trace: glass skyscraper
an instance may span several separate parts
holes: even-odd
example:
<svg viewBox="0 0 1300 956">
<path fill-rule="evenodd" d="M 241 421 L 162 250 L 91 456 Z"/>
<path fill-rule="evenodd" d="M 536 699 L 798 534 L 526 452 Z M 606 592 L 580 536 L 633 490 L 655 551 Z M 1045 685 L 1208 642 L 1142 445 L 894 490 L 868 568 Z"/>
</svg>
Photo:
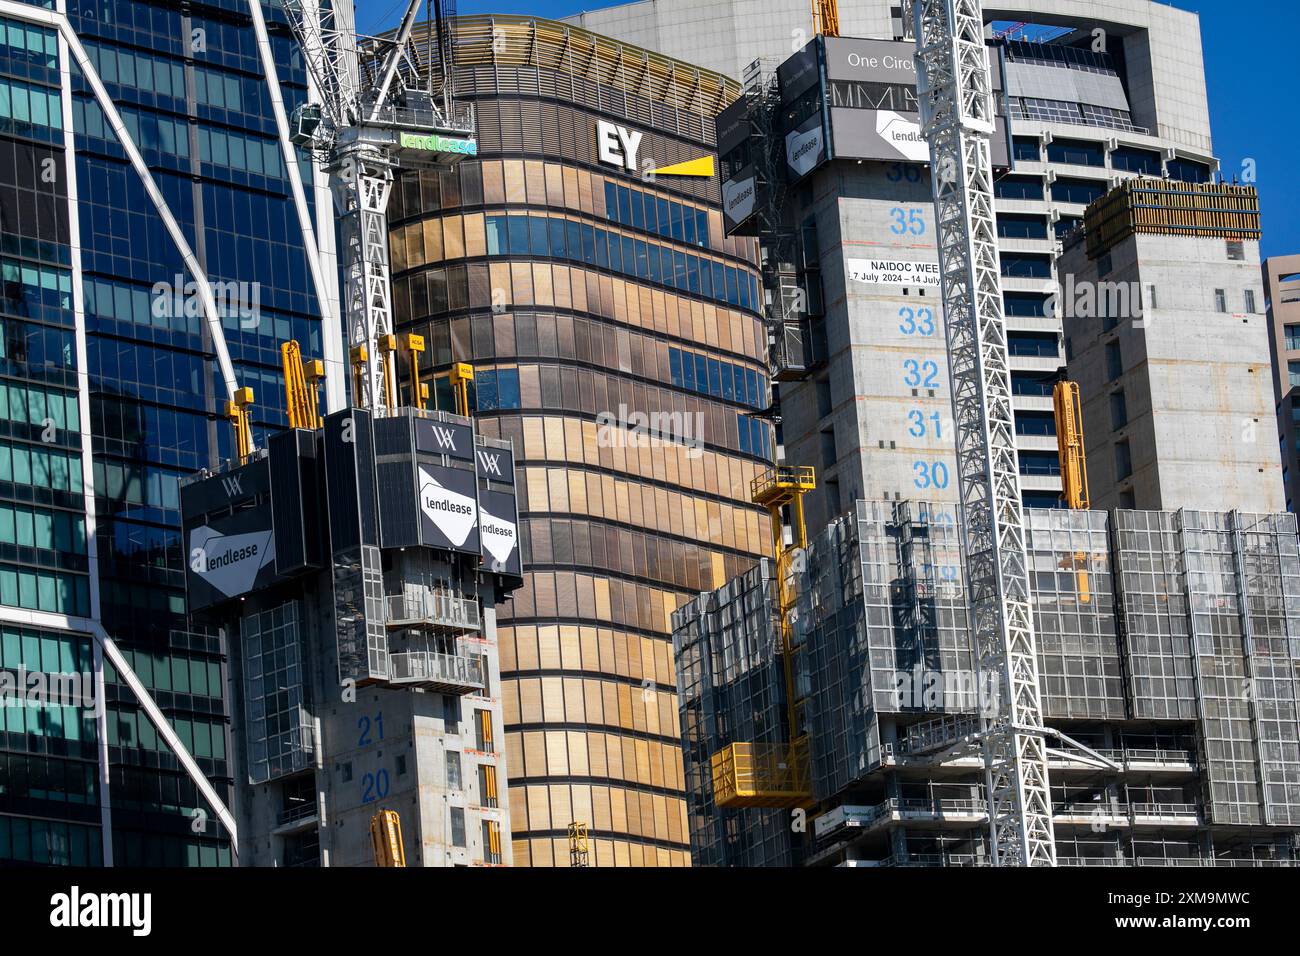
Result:
<svg viewBox="0 0 1300 956">
<path fill-rule="evenodd" d="M 233 433 L 224 416 L 227 393 L 217 359 L 223 339 L 239 382 L 255 390 L 254 427 L 259 436 L 285 424 L 279 345 L 296 338 L 309 358 L 322 356 L 321 308 L 306 262 L 299 217 L 312 214 L 312 166 L 300 159 L 307 203 L 294 203 L 273 102 L 248 0 L 211 0 L 181 5 L 123 0 L 0 3 L 0 444 L 0 673 L 12 675 L 0 720 L 0 864 L 232 865 L 229 836 L 194 781 L 198 770 L 227 804 L 231 793 L 226 649 L 218 635 L 187 624 L 177 479 L 232 455 Z M 306 77 L 276 1 L 262 6 L 286 110 L 306 98 Z M 102 646 L 96 633 L 111 639 L 194 761 L 189 771 Z M 221 331 L 207 323 L 187 250 L 214 290 Z M 89 675 L 75 690 L 50 675 Z M 20 677 L 29 689 L 45 684 L 45 696 L 14 690 Z"/>
<path fill-rule="evenodd" d="M 394 190 L 389 210 L 396 324 L 427 337 L 426 374 L 441 409 L 451 407 L 447 374 L 453 362 L 470 362 L 476 369 L 476 414 L 479 433 L 512 441 L 516 458 L 524 584 L 500 610 L 498 635 L 515 865 L 568 866 L 570 823 L 588 824 L 594 865 L 686 865 L 689 861 L 669 617 L 679 604 L 741 572 L 770 550 L 767 514 L 750 503 L 750 484 L 773 453 L 771 428 L 760 414 L 768 403 L 766 331 L 758 314 L 759 288 L 753 241 L 723 235 L 717 180 L 713 174 L 714 114 L 739 96 L 739 84 L 674 60 L 553 22 L 524 17 L 461 17 L 455 22 L 455 96 L 475 104 L 480 152 L 448 172 L 408 171 Z M 703 173 L 672 174 L 661 170 L 700 159 L 711 165 Z"/>
</svg>

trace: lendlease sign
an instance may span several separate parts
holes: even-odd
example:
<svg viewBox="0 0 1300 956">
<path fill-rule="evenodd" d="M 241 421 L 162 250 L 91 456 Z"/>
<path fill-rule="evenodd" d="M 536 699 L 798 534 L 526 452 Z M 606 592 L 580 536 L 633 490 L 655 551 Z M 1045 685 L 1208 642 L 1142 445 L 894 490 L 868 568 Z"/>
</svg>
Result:
<svg viewBox="0 0 1300 956">
<path fill-rule="evenodd" d="M 429 152 L 475 156 L 478 152 L 477 141 L 472 138 L 449 137 L 437 134 L 415 134 L 402 132 L 399 140 L 401 148 Z"/>
<path fill-rule="evenodd" d="M 778 71 L 783 105 L 799 120 L 799 125 L 785 130 L 788 163 L 793 179 L 802 178 L 827 159 L 839 159 L 918 163 L 929 162 L 929 149 L 921 129 L 916 98 L 916 77 L 913 45 L 908 42 L 820 36 L 784 62 Z M 993 141 L 992 155 L 995 167 L 1009 167 L 1005 120 L 1000 120 Z M 1001 98 L 1002 74 L 998 51 L 989 50 L 995 97 Z"/>
<path fill-rule="evenodd" d="M 480 546 L 478 533 L 479 513 L 475 477 L 472 472 L 440 466 L 420 464 L 417 469 L 419 505 L 421 513 L 422 541 L 428 546 L 473 553 L 479 552 Z"/>
<path fill-rule="evenodd" d="M 274 545 L 272 529 L 246 531 L 241 533 L 226 533 L 206 524 L 190 530 L 188 542 L 190 572 L 209 587 L 227 598 L 236 598 L 251 591 L 264 568 L 274 569 Z M 203 600 L 203 604 L 215 602 Z"/>
</svg>

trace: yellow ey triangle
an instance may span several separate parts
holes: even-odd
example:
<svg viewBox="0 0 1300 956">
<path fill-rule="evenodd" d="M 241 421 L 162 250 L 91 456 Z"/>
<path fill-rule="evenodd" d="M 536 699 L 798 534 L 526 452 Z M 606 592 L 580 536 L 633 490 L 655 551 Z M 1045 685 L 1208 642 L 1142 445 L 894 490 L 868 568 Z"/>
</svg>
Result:
<svg viewBox="0 0 1300 956">
<path fill-rule="evenodd" d="M 713 177 L 715 168 L 713 155 L 709 155 L 700 158 L 659 168 L 653 171 L 654 175 L 704 177 Z"/>
</svg>

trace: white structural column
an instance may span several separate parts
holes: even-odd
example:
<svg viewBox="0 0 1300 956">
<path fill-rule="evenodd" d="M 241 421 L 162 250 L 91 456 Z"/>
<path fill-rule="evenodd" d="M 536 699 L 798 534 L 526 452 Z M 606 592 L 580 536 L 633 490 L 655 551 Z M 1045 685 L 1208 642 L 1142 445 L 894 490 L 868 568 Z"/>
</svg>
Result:
<svg viewBox="0 0 1300 956">
<path fill-rule="evenodd" d="M 993 861 L 995 865 L 1056 865 L 1049 782 L 1025 541 L 1025 527 L 1017 457 L 992 187 L 991 140 L 996 124 L 980 0 L 914 0 L 918 87 L 924 132 L 929 142 L 956 437 L 959 488 L 972 636 L 984 695 L 982 740 L 987 765 Z"/>
<path fill-rule="evenodd" d="M 338 299 L 333 271 L 326 272 L 322 262 L 321 253 L 298 162 L 297 150 L 291 140 L 287 114 L 265 19 L 260 0 L 248 0 L 260 56 L 268 88 L 279 141 L 302 235 L 307 259 L 321 316 L 323 357 L 326 368 L 326 409 L 332 411 L 342 407 L 344 400 L 343 391 L 346 378 L 346 364 L 342 354 L 342 332 L 338 315 Z M 328 210 L 332 221 L 332 205 Z"/>
<path fill-rule="evenodd" d="M 61 110 L 64 139 L 64 169 L 67 201 L 74 324 L 74 342 L 78 391 L 77 397 L 80 426 L 81 459 L 90 606 L 90 617 L 100 620 L 100 602 L 97 551 L 97 536 L 89 380 L 79 212 L 79 188 L 76 169 L 75 137 L 72 90 L 67 70 L 60 75 Z M 113 865 L 113 850 L 107 714 L 102 650 L 98 643 L 92 641 L 95 690 L 95 699 L 99 704 L 95 715 L 98 746 L 99 795 L 102 863 L 106 866 Z M 59 62 L 66 63 L 69 55 L 67 39 L 58 34 Z M 59 0 L 58 9 L 61 13 L 66 11 L 66 0 Z"/>
</svg>

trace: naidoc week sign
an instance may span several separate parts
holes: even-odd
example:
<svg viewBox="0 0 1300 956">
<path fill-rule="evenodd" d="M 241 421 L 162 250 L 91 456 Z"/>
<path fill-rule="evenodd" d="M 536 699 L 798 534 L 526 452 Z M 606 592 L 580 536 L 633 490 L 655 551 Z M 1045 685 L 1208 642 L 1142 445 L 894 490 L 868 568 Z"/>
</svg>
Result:
<svg viewBox="0 0 1300 956">
<path fill-rule="evenodd" d="M 847 260 L 846 272 L 850 280 L 870 284 L 897 286 L 916 286 L 939 289 L 941 282 L 938 263 L 903 260 L 881 259 L 860 259 L 852 258 Z"/>
</svg>

